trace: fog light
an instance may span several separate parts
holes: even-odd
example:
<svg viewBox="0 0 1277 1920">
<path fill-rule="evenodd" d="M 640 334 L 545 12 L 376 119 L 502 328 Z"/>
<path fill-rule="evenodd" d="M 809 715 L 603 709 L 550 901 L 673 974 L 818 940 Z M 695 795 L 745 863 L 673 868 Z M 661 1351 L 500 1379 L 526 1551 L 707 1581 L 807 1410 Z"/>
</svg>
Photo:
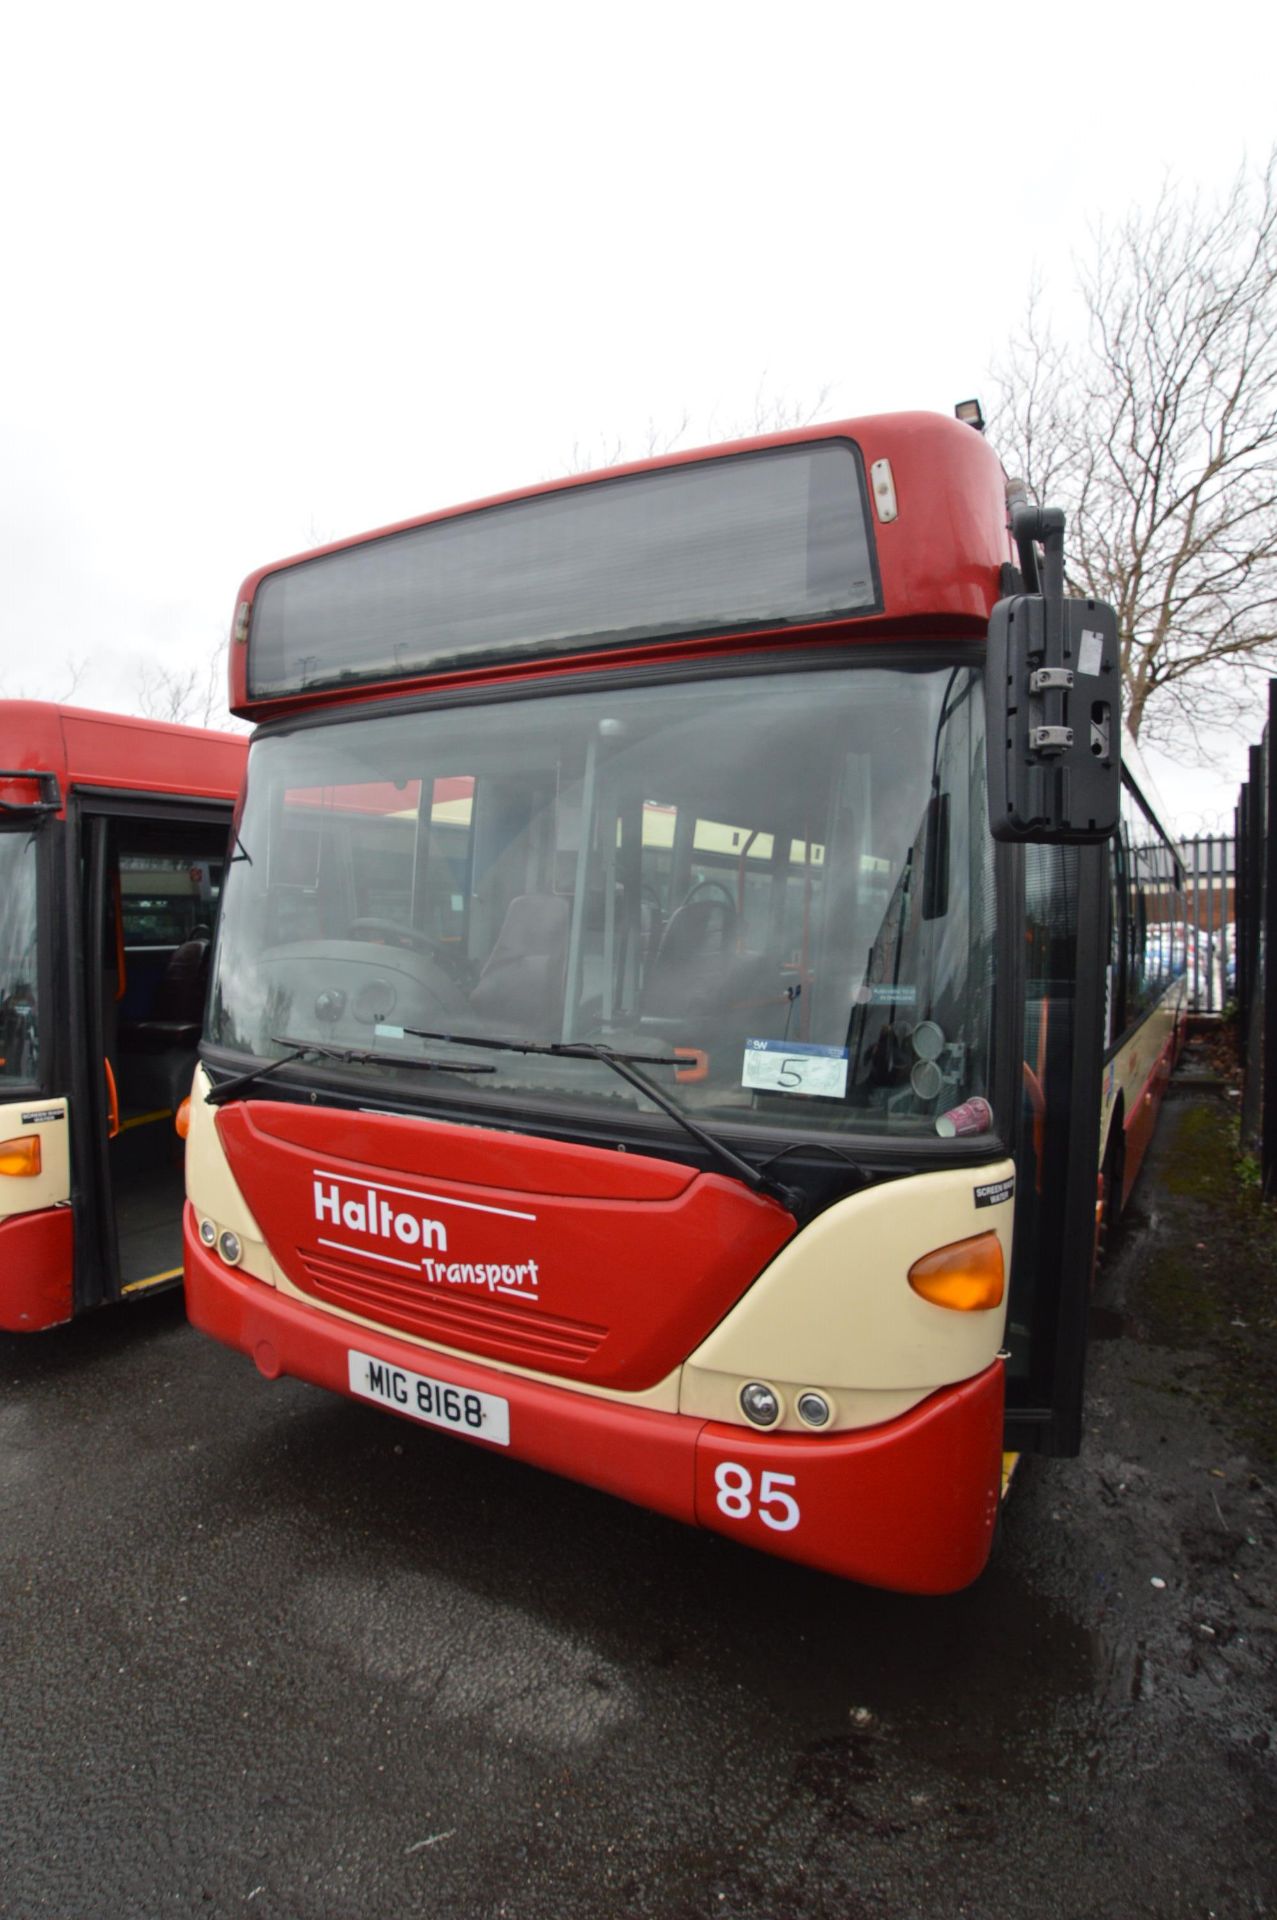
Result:
<svg viewBox="0 0 1277 1920">
<path fill-rule="evenodd" d="M 224 1261 L 231 1265 L 237 1265 L 242 1257 L 242 1247 L 237 1235 L 230 1230 L 222 1231 L 218 1244 L 218 1249 Z"/>
<path fill-rule="evenodd" d="M 217 1230 L 213 1221 L 206 1218 L 199 1222 L 199 1236 L 202 1242 L 210 1248 L 215 1245 L 217 1237 Z"/>
<path fill-rule="evenodd" d="M 831 1409 L 829 1404 L 821 1394 L 810 1391 L 802 1394 L 797 1401 L 797 1410 L 800 1418 L 811 1427 L 822 1427 L 827 1424 L 831 1416 Z"/>
<path fill-rule="evenodd" d="M 777 1394 L 769 1387 L 759 1382 L 751 1382 L 743 1387 L 739 1396 L 742 1409 L 749 1421 L 761 1426 L 772 1426 L 780 1416 L 780 1404 Z"/>
</svg>

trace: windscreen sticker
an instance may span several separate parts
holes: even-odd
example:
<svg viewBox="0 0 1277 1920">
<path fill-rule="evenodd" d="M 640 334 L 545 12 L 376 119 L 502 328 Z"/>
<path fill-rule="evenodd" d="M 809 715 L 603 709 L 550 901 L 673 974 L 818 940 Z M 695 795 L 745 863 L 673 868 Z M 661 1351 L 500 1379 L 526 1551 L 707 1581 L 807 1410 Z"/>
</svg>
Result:
<svg viewBox="0 0 1277 1920">
<path fill-rule="evenodd" d="M 902 984 L 882 982 L 874 982 L 860 986 L 854 995 L 858 1004 L 867 1005 L 914 1006 L 917 1001 L 917 988 L 915 984 Z"/>
<path fill-rule="evenodd" d="M 757 1038 L 746 1039 L 742 1068 L 741 1085 L 748 1089 L 837 1099 L 845 1097 L 848 1071 L 848 1054 L 845 1048 Z"/>
<path fill-rule="evenodd" d="M 1014 1176 L 1010 1176 L 1000 1181 L 974 1187 L 974 1200 L 977 1207 L 988 1207 L 1004 1203 L 1013 1198 L 1015 1185 Z"/>
<path fill-rule="evenodd" d="M 49 1109 L 47 1110 L 23 1111 L 20 1116 L 22 1124 L 27 1125 L 60 1121 L 65 1119 L 65 1109 Z"/>
</svg>

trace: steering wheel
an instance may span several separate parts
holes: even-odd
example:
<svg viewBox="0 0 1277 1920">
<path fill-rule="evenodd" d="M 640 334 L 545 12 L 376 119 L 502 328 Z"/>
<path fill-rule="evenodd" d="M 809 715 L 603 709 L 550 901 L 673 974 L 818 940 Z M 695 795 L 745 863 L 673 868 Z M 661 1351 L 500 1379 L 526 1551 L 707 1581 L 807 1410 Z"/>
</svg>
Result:
<svg viewBox="0 0 1277 1920">
<path fill-rule="evenodd" d="M 721 895 L 734 915 L 736 911 L 736 900 L 734 894 L 727 884 L 714 877 L 707 877 L 693 884 L 680 903 L 680 908 L 688 905 L 702 892 L 713 891 Z"/>
<path fill-rule="evenodd" d="M 355 940 L 368 940 L 381 944 L 425 953 L 437 961 L 442 961 L 447 955 L 447 949 L 435 938 L 419 930 L 389 918 L 363 917 L 350 923 L 345 937 Z"/>
</svg>

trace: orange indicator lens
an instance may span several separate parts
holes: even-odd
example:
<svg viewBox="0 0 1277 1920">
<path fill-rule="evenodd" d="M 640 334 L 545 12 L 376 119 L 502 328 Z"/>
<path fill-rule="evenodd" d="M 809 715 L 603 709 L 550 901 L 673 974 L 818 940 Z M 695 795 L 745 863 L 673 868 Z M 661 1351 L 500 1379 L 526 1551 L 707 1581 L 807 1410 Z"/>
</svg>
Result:
<svg viewBox="0 0 1277 1920">
<path fill-rule="evenodd" d="M 39 1134 L 29 1134 L 0 1141 L 0 1174 L 18 1177 L 37 1177 L 42 1170 L 41 1142 Z"/>
<path fill-rule="evenodd" d="M 921 1297 L 938 1306 L 966 1312 L 992 1309 L 1000 1305 L 1004 1294 L 1004 1265 L 1000 1241 L 995 1233 L 987 1232 L 935 1250 L 914 1263 L 908 1274 L 909 1284 Z"/>
<path fill-rule="evenodd" d="M 190 1125 L 190 1096 L 182 1099 L 176 1111 L 174 1122 L 176 1133 L 184 1140 L 188 1137 Z"/>
</svg>

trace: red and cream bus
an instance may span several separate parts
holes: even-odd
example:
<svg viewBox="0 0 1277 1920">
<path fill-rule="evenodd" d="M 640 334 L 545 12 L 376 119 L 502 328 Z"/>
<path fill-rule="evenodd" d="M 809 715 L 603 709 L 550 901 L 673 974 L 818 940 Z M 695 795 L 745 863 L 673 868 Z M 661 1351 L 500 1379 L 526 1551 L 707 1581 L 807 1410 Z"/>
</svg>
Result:
<svg viewBox="0 0 1277 1920">
<path fill-rule="evenodd" d="M 65 1322 L 84 1309 L 174 1283 L 181 1277 L 182 1152 L 172 1122 L 195 1069 L 213 925 L 225 869 L 232 808 L 242 778 L 246 741 L 239 736 L 36 702 L 0 700 L 0 1330 L 25 1333 Z"/>
<path fill-rule="evenodd" d="M 255 722 L 187 1141 L 186 1295 L 194 1324 L 253 1358 L 264 1376 L 295 1375 L 785 1556 L 869 1583 L 935 1593 L 970 1582 L 989 1552 L 1005 1450 L 1076 1451 L 1096 1217 L 1104 1050 L 1127 977 L 1109 951 L 1109 843 L 1118 819 L 1118 668 L 1112 612 L 1064 597 L 1060 516 L 1009 505 L 1005 475 L 979 431 L 940 416 L 903 414 L 833 424 L 585 476 L 410 521 L 259 570 L 243 585 L 232 634 L 232 710 Z"/>
</svg>

